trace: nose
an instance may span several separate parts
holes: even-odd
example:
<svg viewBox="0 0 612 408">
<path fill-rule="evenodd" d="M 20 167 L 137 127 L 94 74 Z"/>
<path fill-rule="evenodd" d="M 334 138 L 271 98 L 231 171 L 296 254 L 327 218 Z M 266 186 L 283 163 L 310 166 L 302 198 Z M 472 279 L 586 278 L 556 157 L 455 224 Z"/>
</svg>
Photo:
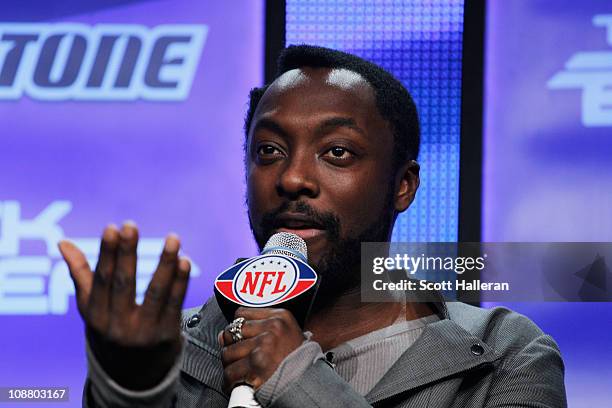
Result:
<svg viewBox="0 0 612 408">
<path fill-rule="evenodd" d="M 280 196 L 284 196 L 291 199 L 296 199 L 303 196 L 310 198 L 314 198 L 319 195 L 320 189 L 316 174 L 316 159 L 307 157 L 307 154 L 294 155 L 285 161 L 284 167 L 279 176 L 276 187 L 277 191 Z"/>
</svg>

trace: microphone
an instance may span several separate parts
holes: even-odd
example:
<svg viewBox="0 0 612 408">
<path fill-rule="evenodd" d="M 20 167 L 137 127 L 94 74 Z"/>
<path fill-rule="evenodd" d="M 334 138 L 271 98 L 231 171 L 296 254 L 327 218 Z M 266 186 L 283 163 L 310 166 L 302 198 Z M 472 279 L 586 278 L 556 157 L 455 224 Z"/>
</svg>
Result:
<svg viewBox="0 0 612 408">
<path fill-rule="evenodd" d="M 220 274 L 215 280 L 214 293 L 221 310 L 228 322 L 234 321 L 235 310 L 239 307 L 280 307 L 291 311 L 299 325 L 303 327 L 313 302 L 320 280 L 317 274 L 307 263 L 307 247 L 305 241 L 297 235 L 285 231 L 272 235 L 259 256 L 246 259 L 239 259 L 237 263 Z M 254 390 L 245 384 L 236 386 L 231 393 L 228 408 L 253 408 L 260 407 L 254 397 Z"/>
</svg>

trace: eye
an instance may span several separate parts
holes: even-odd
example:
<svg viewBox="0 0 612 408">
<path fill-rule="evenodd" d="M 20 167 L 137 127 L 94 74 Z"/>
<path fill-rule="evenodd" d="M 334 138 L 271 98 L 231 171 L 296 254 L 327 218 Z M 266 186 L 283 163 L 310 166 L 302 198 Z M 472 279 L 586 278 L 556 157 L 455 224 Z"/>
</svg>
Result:
<svg viewBox="0 0 612 408">
<path fill-rule="evenodd" d="M 256 152 L 256 159 L 263 163 L 275 161 L 277 159 L 284 157 L 284 152 L 279 148 L 272 144 L 262 144 L 257 147 Z"/>
<path fill-rule="evenodd" d="M 340 146 L 334 146 L 325 152 L 324 156 L 328 158 L 330 158 L 334 160 L 346 160 L 351 158 L 355 155 L 352 152 L 345 148 Z"/>
<path fill-rule="evenodd" d="M 258 148 L 258 149 L 257 153 L 261 155 L 271 155 L 276 153 L 280 153 L 280 150 L 275 147 L 271 145 L 263 145 Z"/>
</svg>

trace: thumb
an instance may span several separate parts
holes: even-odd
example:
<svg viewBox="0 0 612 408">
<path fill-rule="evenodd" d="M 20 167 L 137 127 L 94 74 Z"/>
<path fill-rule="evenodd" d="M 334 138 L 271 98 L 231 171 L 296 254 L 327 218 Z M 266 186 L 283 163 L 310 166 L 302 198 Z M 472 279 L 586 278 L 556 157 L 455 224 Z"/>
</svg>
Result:
<svg viewBox="0 0 612 408">
<path fill-rule="evenodd" d="M 85 256 L 79 248 L 70 241 L 66 240 L 61 240 L 58 244 L 59 250 L 68 266 L 75 288 L 78 307 L 81 313 L 84 311 L 89 299 L 93 280 L 93 275 Z"/>
</svg>

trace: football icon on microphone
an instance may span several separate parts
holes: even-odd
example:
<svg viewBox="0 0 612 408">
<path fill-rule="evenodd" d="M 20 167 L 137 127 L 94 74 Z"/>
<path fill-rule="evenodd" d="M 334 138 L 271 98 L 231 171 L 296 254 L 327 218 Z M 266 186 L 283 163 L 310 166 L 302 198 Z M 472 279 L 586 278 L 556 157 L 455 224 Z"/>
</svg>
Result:
<svg viewBox="0 0 612 408">
<path fill-rule="evenodd" d="M 215 287 L 227 300 L 246 307 L 269 307 L 286 302 L 306 292 L 316 284 L 317 276 L 314 270 L 307 264 L 291 257 L 278 254 L 265 254 L 245 260 L 231 267 L 219 275 L 215 282 Z"/>
</svg>

